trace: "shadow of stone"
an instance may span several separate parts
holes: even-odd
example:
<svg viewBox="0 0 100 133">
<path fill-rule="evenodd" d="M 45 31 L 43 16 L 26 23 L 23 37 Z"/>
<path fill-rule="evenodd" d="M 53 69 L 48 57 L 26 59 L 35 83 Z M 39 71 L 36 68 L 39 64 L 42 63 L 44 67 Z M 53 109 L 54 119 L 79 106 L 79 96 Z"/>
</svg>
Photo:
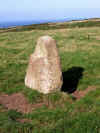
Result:
<svg viewBox="0 0 100 133">
<path fill-rule="evenodd" d="M 78 84 L 80 80 L 83 76 L 83 74 L 84 68 L 80 67 L 73 67 L 67 70 L 68 71 L 63 72 L 63 85 L 61 89 L 61 91 L 69 93 L 74 93 L 72 92 L 76 91 Z"/>
</svg>

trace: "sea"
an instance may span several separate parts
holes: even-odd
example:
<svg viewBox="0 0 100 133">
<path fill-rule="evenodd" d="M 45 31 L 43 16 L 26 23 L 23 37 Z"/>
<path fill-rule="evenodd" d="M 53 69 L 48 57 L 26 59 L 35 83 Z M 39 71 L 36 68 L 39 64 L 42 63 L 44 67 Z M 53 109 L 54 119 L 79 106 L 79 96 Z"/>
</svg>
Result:
<svg viewBox="0 0 100 133">
<path fill-rule="evenodd" d="M 53 23 L 60 22 L 66 22 L 76 20 L 80 20 L 89 19 L 87 18 L 63 18 L 65 19 L 61 19 L 49 20 L 36 20 L 38 21 L 34 20 L 26 21 L 27 20 L 23 21 L 25 20 L 21 21 L 20 20 L 18 21 L 8 21 L 0 22 L 0 28 L 9 28 L 19 26 L 29 25 L 36 24 L 51 23 L 49 22 Z"/>
</svg>

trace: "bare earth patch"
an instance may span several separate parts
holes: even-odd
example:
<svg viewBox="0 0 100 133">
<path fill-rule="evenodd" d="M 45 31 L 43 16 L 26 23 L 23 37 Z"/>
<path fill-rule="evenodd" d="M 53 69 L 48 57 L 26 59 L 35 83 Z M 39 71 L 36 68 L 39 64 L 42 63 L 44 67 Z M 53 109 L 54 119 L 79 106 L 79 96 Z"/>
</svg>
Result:
<svg viewBox="0 0 100 133">
<path fill-rule="evenodd" d="M 26 113 L 32 112 L 33 109 L 38 108 L 44 105 L 44 103 L 34 104 L 30 104 L 23 94 L 21 93 L 15 93 L 11 95 L 3 94 L 0 95 L 0 104 L 1 104 L 9 110 L 11 109 L 15 110 L 19 112 Z"/>
<path fill-rule="evenodd" d="M 32 112 L 33 109 L 39 108 L 43 106 L 44 105 L 48 106 L 46 105 L 48 104 L 44 103 L 32 104 L 31 105 L 22 93 L 15 93 L 11 95 L 3 94 L 0 95 L 0 104 L 2 105 L 9 110 L 11 109 L 15 110 L 19 112 L 25 113 L 29 113 Z M 74 96 L 76 100 L 78 100 L 84 97 L 88 92 L 96 90 L 96 87 L 94 86 L 89 86 L 86 90 L 82 91 L 76 91 L 72 94 L 73 98 Z M 20 122 L 25 122 L 28 120 L 26 119 L 27 120 L 23 120 Z"/>
<path fill-rule="evenodd" d="M 77 99 L 75 100 L 78 100 L 84 97 L 87 93 L 91 91 L 95 91 L 96 89 L 96 87 L 94 86 L 89 86 L 88 88 L 83 91 L 77 91 L 77 90 L 71 95 L 73 96 Z"/>
</svg>

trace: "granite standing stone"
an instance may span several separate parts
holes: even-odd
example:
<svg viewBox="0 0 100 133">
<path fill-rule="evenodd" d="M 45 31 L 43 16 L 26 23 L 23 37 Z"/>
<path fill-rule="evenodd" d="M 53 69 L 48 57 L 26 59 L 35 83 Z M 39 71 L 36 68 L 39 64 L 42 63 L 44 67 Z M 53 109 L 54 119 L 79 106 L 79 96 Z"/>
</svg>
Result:
<svg viewBox="0 0 100 133">
<path fill-rule="evenodd" d="M 62 86 L 63 81 L 62 80 L 62 74 L 60 60 L 58 53 L 58 51 L 56 45 L 56 41 L 49 36 L 43 36 L 38 39 L 36 47 L 34 52 L 30 57 L 29 63 L 26 74 L 25 81 L 25 85 L 30 88 L 34 89 L 42 93 L 47 94 L 53 92 L 60 91 L 60 89 Z"/>
</svg>

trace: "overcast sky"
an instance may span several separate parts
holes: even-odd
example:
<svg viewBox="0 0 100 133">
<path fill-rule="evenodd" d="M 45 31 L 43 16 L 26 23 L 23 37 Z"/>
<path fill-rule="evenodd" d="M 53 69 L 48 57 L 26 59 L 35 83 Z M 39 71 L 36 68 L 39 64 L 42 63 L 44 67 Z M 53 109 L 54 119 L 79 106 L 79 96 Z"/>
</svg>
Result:
<svg viewBox="0 0 100 133">
<path fill-rule="evenodd" d="M 83 17 L 87 16 L 92 17 L 100 17 L 100 0 L 0 0 L 0 21 L 11 20 L 29 20 L 35 18 L 33 19 L 38 19 L 55 17 L 55 18 L 58 17 L 60 18 L 66 16 L 71 17 L 75 16 L 76 17 Z"/>
</svg>

